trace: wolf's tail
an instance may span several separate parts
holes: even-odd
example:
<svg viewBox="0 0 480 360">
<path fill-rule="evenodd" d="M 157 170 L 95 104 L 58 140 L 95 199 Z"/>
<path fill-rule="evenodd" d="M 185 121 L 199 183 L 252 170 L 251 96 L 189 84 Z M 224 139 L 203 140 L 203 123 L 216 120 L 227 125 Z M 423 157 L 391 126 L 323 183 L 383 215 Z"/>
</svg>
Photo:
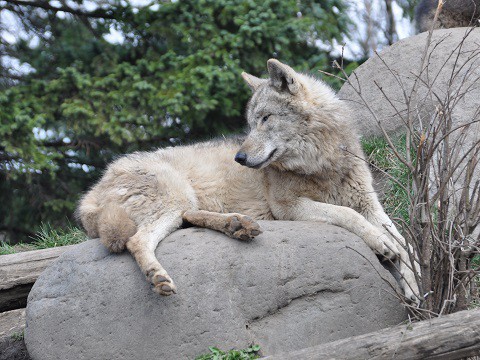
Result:
<svg viewBox="0 0 480 360">
<path fill-rule="evenodd" d="M 81 200 L 76 214 L 90 238 L 95 238 L 100 237 L 100 241 L 112 252 L 119 252 L 123 251 L 129 238 L 137 232 L 137 228 L 134 222 L 123 208 L 115 204 L 110 204 L 102 207 L 98 206 L 94 198 L 87 196 Z"/>
<path fill-rule="evenodd" d="M 103 208 L 98 219 L 98 229 L 101 242 L 112 252 L 119 252 L 123 251 L 129 238 L 137 232 L 137 227 L 133 220 L 131 220 L 126 211 L 118 205 L 111 204 Z"/>
</svg>

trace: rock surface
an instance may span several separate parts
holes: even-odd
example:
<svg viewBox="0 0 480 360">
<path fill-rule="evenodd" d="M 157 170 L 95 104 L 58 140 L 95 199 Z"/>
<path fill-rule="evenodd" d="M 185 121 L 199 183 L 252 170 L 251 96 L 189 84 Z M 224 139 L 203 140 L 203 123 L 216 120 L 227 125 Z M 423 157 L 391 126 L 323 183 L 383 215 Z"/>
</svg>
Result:
<svg viewBox="0 0 480 360">
<path fill-rule="evenodd" d="M 25 326 L 25 309 L 18 309 L 0 313 L 0 360 L 28 360 L 30 359 L 25 346 L 23 338 L 23 333 Z"/>
<path fill-rule="evenodd" d="M 223 349 L 242 348 L 254 343 L 261 345 L 263 355 L 271 355 L 377 330 L 400 323 L 405 317 L 405 311 L 384 279 L 395 285 L 393 277 L 383 268 L 371 250 L 356 236 L 338 227 L 317 223 L 303 222 L 261 221 L 263 233 L 251 242 L 236 241 L 211 230 L 192 228 L 176 231 L 159 244 L 156 254 L 178 286 L 178 294 L 162 298 L 152 291 L 129 254 L 112 255 L 96 240 L 88 241 L 65 253 L 40 276 L 29 295 L 25 339 L 30 356 L 36 360 L 51 359 L 192 359 L 208 350 L 208 346 L 217 346 Z"/>
<path fill-rule="evenodd" d="M 434 31 L 429 49 L 426 66 L 421 69 L 421 59 L 426 45 L 428 33 L 424 33 L 399 41 L 371 58 L 354 71 L 354 75 L 350 76 L 353 87 L 346 82 L 338 94 L 339 98 L 347 101 L 352 110 L 355 122 L 362 137 L 383 136 L 381 129 L 365 102 L 376 115 L 389 135 L 405 133 L 405 126 L 401 116 L 407 115 L 407 104 L 405 94 L 410 101 L 411 113 L 414 118 L 429 122 L 439 101 L 446 102 L 447 96 L 457 96 L 458 100 L 455 105 L 452 116 L 454 123 L 458 124 L 475 119 L 479 120 L 480 78 L 480 28 L 453 28 Z M 470 130 L 470 139 L 480 139 L 480 124 Z M 416 91 L 412 93 L 416 78 L 422 79 L 417 86 Z M 355 89 L 360 89 L 364 100 L 356 93 Z"/>
</svg>

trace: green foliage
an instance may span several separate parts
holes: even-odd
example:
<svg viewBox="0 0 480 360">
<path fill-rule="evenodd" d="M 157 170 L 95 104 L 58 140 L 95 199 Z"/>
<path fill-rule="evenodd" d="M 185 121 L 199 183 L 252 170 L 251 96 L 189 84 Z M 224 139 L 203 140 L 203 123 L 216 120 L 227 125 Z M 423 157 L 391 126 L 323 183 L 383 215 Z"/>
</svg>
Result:
<svg viewBox="0 0 480 360">
<path fill-rule="evenodd" d="M 391 217 L 401 219 L 407 223 L 409 222 L 409 197 L 406 190 L 410 181 L 408 168 L 404 164 L 400 162 L 391 149 L 385 139 L 381 138 L 374 138 L 362 141 L 364 151 L 369 162 L 375 168 L 386 173 L 387 185 L 383 202 L 384 209 Z M 394 144 L 397 150 L 401 151 L 405 149 L 405 135 L 395 140 Z"/>
<path fill-rule="evenodd" d="M 341 58 L 337 58 L 339 59 L 335 59 L 339 65 L 342 69 L 342 71 L 334 66 L 322 78 L 325 82 L 331 86 L 334 90 L 338 91 L 344 85 L 345 81 L 345 75 L 350 76 L 353 71 L 363 63 L 366 59 L 359 60 L 355 61 L 351 61 L 347 59 Z"/>
<path fill-rule="evenodd" d="M 130 2 L 113 1 L 106 4 L 92 17 L 58 16 L 53 12 L 29 6 L 11 5 L 26 27 L 24 31 L 32 36 L 36 33 L 38 45 L 26 39 L 6 47 L 8 55 L 30 65 L 33 71 L 13 82 L 2 78 L 0 91 L 0 231 L 6 232 L 12 241 L 25 240 L 38 230 L 41 222 L 50 223 L 55 227 L 65 226 L 67 217 L 71 218 L 78 197 L 99 177 L 106 164 L 119 154 L 188 142 L 241 131 L 244 125 L 243 110 L 250 93 L 240 77 L 242 71 L 264 76 L 267 58 L 276 57 L 301 70 L 317 73 L 318 69 L 329 70 L 330 56 L 316 45 L 317 40 L 329 45 L 333 39 L 340 40 L 349 23 L 344 0 L 295 1 L 185 0 L 142 7 L 134 11 Z M 103 39 L 112 26 L 125 35 L 123 43 L 112 44 Z M 82 0 L 74 2 L 81 8 Z"/>
<path fill-rule="evenodd" d="M 5 242 L 0 242 L 0 255 L 5 255 L 12 254 L 23 251 L 29 251 L 77 244 L 87 240 L 86 234 L 78 228 L 69 224 L 64 228 L 54 228 L 49 224 L 41 224 L 39 230 L 32 238 L 33 242 L 29 243 L 20 243 L 13 245 L 13 246 Z"/>
<path fill-rule="evenodd" d="M 480 255 L 477 255 L 473 257 L 472 262 L 473 268 L 477 269 L 475 270 L 480 270 Z"/>
<path fill-rule="evenodd" d="M 16 253 L 16 251 L 15 247 L 10 245 L 7 243 L 3 241 L 1 241 L 0 244 L 0 255 L 7 255 L 11 254 Z"/>
<path fill-rule="evenodd" d="M 209 347 L 210 353 L 203 355 L 197 357 L 196 360 L 251 360 L 259 358 L 258 351 L 260 350 L 260 346 L 254 345 L 246 349 L 240 350 L 231 350 L 227 352 L 222 351 L 215 347 Z"/>
<path fill-rule="evenodd" d="M 11 335 L 12 339 L 15 341 L 20 341 L 24 339 L 24 332 L 23 330 L 20 332 L 16 332 Z"/>
<path fill-rule="evenodd" d="M 36 235 L 34 241 L 32 245 L 37 249 L 42 249 L 62 246 L 69 245 L 77 244 L 87 240 L 86 234 L 81 230 L 69 224 L 66 229 L 57 229 L 53 228 L 48 224 L 42 224 L 40 230 Z"/>
<path fill-rule="evenodd" d="M 420 0 L 397 0 L 396 3 L 397 3 L 399 7 L 401 7 L 404 12 L 405 16 L 412 20 L 414 19 L 415 8 L 420 2 Z"/>
</svg>

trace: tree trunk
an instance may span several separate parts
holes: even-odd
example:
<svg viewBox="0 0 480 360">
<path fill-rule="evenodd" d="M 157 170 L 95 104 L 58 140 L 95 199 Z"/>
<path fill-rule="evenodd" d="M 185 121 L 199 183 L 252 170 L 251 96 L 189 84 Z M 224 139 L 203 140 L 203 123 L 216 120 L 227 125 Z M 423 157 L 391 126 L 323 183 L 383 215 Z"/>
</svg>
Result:
<svg viewBox="0 0 480 360">
<path fill-rule="evenodd" d="M 56 258 L 75 245 L 59 247 L 41 250 L 31 251 L 8 255 L 4 255 L 0 256 L 0 312 L 21 308 L 26 306 L 28 294 L 34 283 L 43 270 L 53 262 Z"/>
<path fill-rule="evenodd" d="M 392 4 L 392 0 L 385 0 L 386 10 L 386 19 L 387 27 L 385 33 L 388 43 L 388 45 L 392 45 L 398 38 L 396 31 L 395 19 L 394 17 Z"/>
<path fill-rule="evenodd" d="M 405 325 L 401 325 L 371 333 L 327 343 L 285 354 L 275 355 L 264 358 L 266 360 L 279 360 L 302 359 L 306 360 L 335 359 L 350 360 L 365 359 L 378 360 L 382 359 L 409 360 L 422 360 L 459 359 L 471 356 L 480 355 L 480 310 L 469 310 L 455 313 L 438 318 Z"/>
</svg>

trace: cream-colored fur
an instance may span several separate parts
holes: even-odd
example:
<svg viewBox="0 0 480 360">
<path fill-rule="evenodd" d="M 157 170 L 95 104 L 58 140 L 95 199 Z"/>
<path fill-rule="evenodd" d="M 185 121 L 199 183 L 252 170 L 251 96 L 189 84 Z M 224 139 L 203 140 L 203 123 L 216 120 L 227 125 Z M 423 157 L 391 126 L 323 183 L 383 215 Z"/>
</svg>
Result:
<svg viewBox="0 0 480 360">
<path fill-rule="evenodd" d="M 242 74 L 254 93 L 247 108 L 247 118 L 250 130 L 245 139 L 235 138 L 164 149 L 148 153 L 135 153 L 121 158 L 110 165 L 102 179 L 82 198 L 77 212 L 89 235 L 93 237 L 99 236 L 112 251 L 118 251 L 125 247 L 130 251 L 156 292 L 167 296 L 177 291 L 173 281 L 155 257 L 154 251 L 160 241 L 170 233 L 180 227 L 183 221 L 220 231 L 232 237 L 244 240 L 253 238 L 262 231 L 253 219 L 308 220 L 326 222 L 340 226 L 357 234 L 377 253 L 388 258 L 399 257 L 403 286 L 407 300 L 418 301 L 418 289 L 409 261 L 404 240 L 384 211 L 373 189 L 371 175 L 363 157 L 359 139 L 350 124 L 348 109 L 322 81 L 298 73 L 276 60 L 268 60 L 269 79 L 260 79 L 248 74 Z"/>
</svg>

